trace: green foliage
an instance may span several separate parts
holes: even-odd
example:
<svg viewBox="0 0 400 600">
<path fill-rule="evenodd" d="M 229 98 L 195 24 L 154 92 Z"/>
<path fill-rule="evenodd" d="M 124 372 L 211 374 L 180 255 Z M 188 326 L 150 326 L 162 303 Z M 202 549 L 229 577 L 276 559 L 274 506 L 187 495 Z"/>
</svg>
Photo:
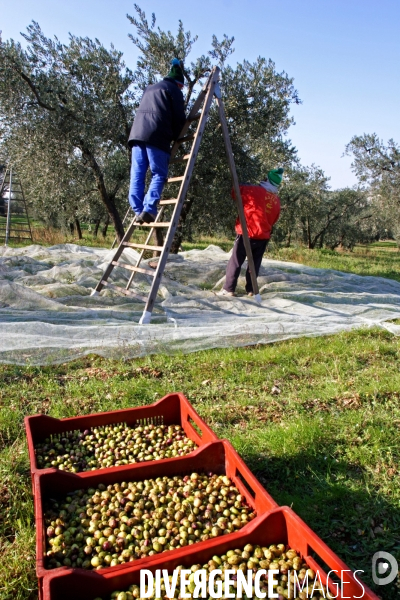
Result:
<svg viewBox="0 0 400 600">
<path fill-rule="evenodd" d="M 117 196 L 129 179 L 129 162 L 126 150 L 126 143 L 132 111 L 132 93 L 128 90 L 133 81 L 133 73 L 123 65 L 122 54 L 113 47 L 108 51 L 98 40 L 71 36 L 67 45 L 45 37 L 37 23 L 33 22 L 23 36 L 28 43 L 27 50 L 12 40 L 0 44 L 0 108 L 3 138 L 6 150 L 19 172 L 26 176 L 28 199 L 37 201 L 37 214 L 43 217 L 47 212 L 52 221 L 52 211 L 70 218 L 74 215 L 84 216 L 107 212 L 118 233 L 122 233 L 121 221 L 117 209 Z"/>
<path fill-rule="evenodd" d="M 281 141 L 291 122 L 289 115 L 290 103 L 299 101 L 291 79 L 285 74 L 276 74 L 274 62 L 259 58 L 253 64 L 246 61 L 234 68 L 228 66 L 223 69 L 221 75 L 221 83 L 223 99 L 239 181 L 257 183 L 266 176 L 266 172 L 273 167 L 290 164 L 295 158 L 295 150 L 288 141 Z M 236 210 L 231 198 L 231 181 L 217 109 L 214 106 L 210 112 L 210 118 L 203 138 L 190 192 L 187 197 L 191 203 L 191 211 L 186 227 L 191 234 L 208 234 L 232 231 Z"/>
<path fill-rule="evenodd" d="M 301 242 L 311 249 L 326 246 L 332 249 L 338 246 L 351 249 L 358 243 L 367 243 L 379 237 L 375 223 L 375 215 L 376 209 L 364 191 L 347 188 L 330 192 L 328 184 L 329 179 L 320 168 L 313 165 L 309 168 L 300 167 L 289 169 L 280 188 L 280 196 L 282 203 L 282 214 L 274 235 L 274 241 L 289 246 L 294 242 Z"/>
<path fill-rule="evenodd" d="M 167 72 L 171 57 L 175 56 L 184 62 L 184 72 L 186 84 L 185 99 L 188 110 L 193 103 L 194 93 L 210 72 L 212 64 L 217 64 L 221 69 L 221 85 L 237 170 L 241 181 L 258 180 L 273 166 L 290 163 L 296 154 L 289 141 L 282 140 L 292 121 L 289 115 L 290 103 L 299 101 L 293 82 L 285 73 L 278 74 L 272 61 L 260 57 L 253 64 L 245 60 L 234 68 L 225 63 L 233 51 L 234 38 L 226 35 L 219 41 L 214 34 L 208 54 L 192 59 L 193 47 L 197 37 L 185 31 L 180 20 L 176 36 L 157 28 L 154 13 L 149 24 L 145 12 L 135 5 L 136 17 L 127 16 L 136 30 L 136 36 L 129 36 L 141 53 L 135 75 L 142 88 Z M 208 235 L 232 230 L 235 216 L 235 207 L 230 195 L 231 182 L 217 109 L 213 105 L 202 141 L 195 169 L 180 223 L 179 241 L 200 233 Z"/>
<path fill-rule="evenodd" d="M 170 69 L 170 62 L 173 57 L 180 59 L 184 65 L 183 70 L 187 86 L 186 105 L 188 105 L 194 88 L 198 82 L 210 72 L 212 66 L 209 56 L 201 56 L 189 65 L 184 64 L 191 52 L 194 44 L 198 40 L 198 35 L 192 36 L 191 31 L 185 32 L 182 21 L 178 20 L 178 31 L 175 37 L 170 31 L 166 32 L 156 27 L 156 15 L 152 14 L 151 24 L 147 21 L 145 12 L 135 3 L 136 17 L 127 15 L 128 20 L 136 29 L 137 35 L 128 34 L 131 40 L 141 53 L 138 60 L 135 75 L 138 87 L 141 92 L 150 84 L 154 83 L 161 77 L 165 77 Z M 225 35 L 224 42 L 221 46 L 214 35 L 213 44 L 215 55 L 222 56 L 225 50 L 226 57 L 230 51 Z"/>
<path fill-rule="evenodd" d="M 400 148 L 393 139 L 389 140 L 386 147 L 376 134 L 364 134 L 361 136 L 354 136 L 346 147 L 346 152 L 353 155 L 354 159 L 352 166 L 355 173 L 361 182 L 375 184 L 385 180 L 392 185 L 396 184 L 400 175 Z"/>
<path fill-rule="evenodd" d="M 135 4 L 135 16 L 126 16 L 137 32 L 130 37 L 141 53 L 134 74 L 125 67 L 120 53 L 112 47 L 109 51 L 97 40 L 71 36 L 67 45 L 45 37 L 37 23 L 31 24 L 25 37 L 29 45 L 26 51 L 12 40 L 1 44 L 0 49 L 3 61 L 0 70 L 0 108 L 6 151 L 15 163 L 23 179 L 28 182 L 27 195 L 37 216 L 54 225 L 81 220 L 98 220 L 110 217 L 119 236 L 122 230 L 119 213 L 124 210 L 129 174 L 129 164 L 125 146 L 134 110 L 145 87 L 167 73 L 171 57 L 182 59 L 186 84 L 185 99 L 188 110 L 193 103 L 194 95 L 210 72 L 213 63 L 217 63 L 222 70 L 222 84 L 227 114 L 239 174 L 242 180 L 257 180 L 273 165 L 290 163 L 295 156 L 295 149 L 283 137 L 291 123 L 289 112 L 290 103 L 299 101 L 291 79 L 284 73 L 278 74 L 272 61 L 260 57 L 253 65 L 246 60 L 235 68 L 226 66 L 226 61 L 233 51 L 234 38 L 226 35 L 219 41 L 214 34 L 208 53 L 191 59 L 197 36 L 185 30 L 180 20 L 176 36 L 157 27 L 154 13 L 149 23 L 144 11 Z M 216 108 L 213 106 L 181 224 L 181 235 L 231 229 L 234 219 L 234 206 L 230 198 L 231 183 Z M 193 204 L 195 208 L 185 224 Z"/>
<path fill-rule="evenodd" d="M 369 186 L 369 194 L 378 218 L 378 228 L 386 233 L 386 238 L 389 234 L 394 237 L 400 247 L 400 146 L 391 138 L 386 145 L 380 140 L 376 134 L 364 134 L 360 136 L 354 136 L 346 147 L 346 153 L 353 156 L 354 160 L 352 164 L 353 169 L 359 180 L 361 185 Z"/>
</svg>

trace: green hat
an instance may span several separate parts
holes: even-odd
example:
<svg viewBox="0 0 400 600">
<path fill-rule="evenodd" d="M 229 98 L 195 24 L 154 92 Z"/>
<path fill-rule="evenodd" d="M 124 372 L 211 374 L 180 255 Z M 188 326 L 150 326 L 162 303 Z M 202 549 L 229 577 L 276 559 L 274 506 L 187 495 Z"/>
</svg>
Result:
<svg viewBox="0 0 400 600">
<path fill-rule="evenodd" d="M 175 80 L 182 85 L 184 85 L 184 77 L 182 69 L 181 63 L 178 58 L 174 58 L 171 62 L 171 69 L 167 76 L 169 78 L 171 78 Z"/>
<path fill-rule="evenodd" d="M 267 176 L 269 181 L 273 184 L 273 185 L 278 186 L 281 184 L 282 180 L 282 176 L 284 171 L 283 168 L 279 168 L 274 170 L 269 171 Z"/>
</svg>

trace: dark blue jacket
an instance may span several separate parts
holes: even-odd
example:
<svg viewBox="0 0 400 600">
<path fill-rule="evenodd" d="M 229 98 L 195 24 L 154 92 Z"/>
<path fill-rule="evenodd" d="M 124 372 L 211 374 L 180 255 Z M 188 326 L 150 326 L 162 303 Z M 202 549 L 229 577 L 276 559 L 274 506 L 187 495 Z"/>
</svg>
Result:
<svg viewBox="0 0 400 600">
<path fill-rule="evenodd" d="M 146 88 L 143 95 L 132 126 L 128 143 L 130 147 L 136 142 L 143 142 L 161 149 L 170 153 L 171 141 L 176 140 L 179 135 L 186 120 L 184 105 L 183 94 L 174 80 L 169 78 L 164 78 L 163 80 Z"/>
</svg>

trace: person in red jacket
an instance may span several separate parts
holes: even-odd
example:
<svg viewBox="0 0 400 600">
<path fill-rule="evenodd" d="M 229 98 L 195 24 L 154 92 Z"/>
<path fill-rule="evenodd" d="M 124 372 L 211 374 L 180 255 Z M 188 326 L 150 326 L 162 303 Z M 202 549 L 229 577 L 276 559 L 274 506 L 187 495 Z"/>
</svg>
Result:
<svg viewBox="0 0 400 600">
<path fill-rule="evenodd" d="M 282 180 L 283 168 L 268 171 L 267 179 L 258 185 L 239 185 L 242 198 L 245 216 L 253 257 L 256 274 L 258 276 L 262 259 L 271 235 L 272 228 L 279 218 L 280 212 L 280 201 L 278 195 L 278 188 Z M 237 218 L 235 228 L 237 236 L 226 270 L 226 278 L 224 286 L 220 293 L 222 295 L 234 296 L 241 268 L 246 258 L 246 254 L 240 222 Z M 249 296 L 253 296 L 253 291 L 249 268 L 247 266 L 246 275 L 246 291 Z"/>
</svg>

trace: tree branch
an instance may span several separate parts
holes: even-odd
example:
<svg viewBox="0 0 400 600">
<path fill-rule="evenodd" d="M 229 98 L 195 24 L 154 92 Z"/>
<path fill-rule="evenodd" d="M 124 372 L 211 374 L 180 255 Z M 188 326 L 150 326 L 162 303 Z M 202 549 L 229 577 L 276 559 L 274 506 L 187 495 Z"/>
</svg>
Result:
<svg viewBox="0 0 400 600">
<path fill-rule="evenodd" d="M 37 89 L 32 81 L 24 72 L 19 69 L 14 64 L 13 68 L 16 73 L 27 83 L 34 95 L 36 99 L 39 106 L 47 110 L 51 111 L 55 111 L 55 108 L 42 101 L 38 92 Z"/>
</svg>

